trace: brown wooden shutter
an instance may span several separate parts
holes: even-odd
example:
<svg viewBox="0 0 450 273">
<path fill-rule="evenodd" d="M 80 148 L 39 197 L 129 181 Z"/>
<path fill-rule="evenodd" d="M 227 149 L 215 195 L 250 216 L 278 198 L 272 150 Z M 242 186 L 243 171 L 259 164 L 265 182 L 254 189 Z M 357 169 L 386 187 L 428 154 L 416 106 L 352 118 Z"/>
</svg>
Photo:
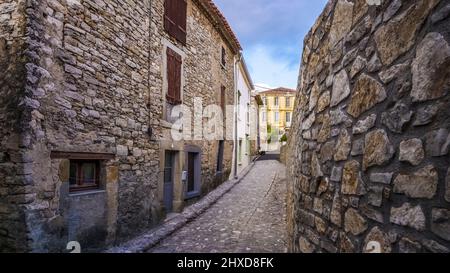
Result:
<svg viewBox="0 0 450 273">
<path fill-rule="evenodd" d="M 178 17 L 179 19 L 177 23 L 177 27 L 178 27 L 177 31 L 177 35 L 176 37 L 181 43 L 186 44 L 186 40 L 187 32 L 186 34 L 187 20 L 187 0 L 178 0 L 179 4 Z"/>
<path fill-rule="evenodd" d="M 176 0 L 165 0 L 164 5 L 164 10 L 165 8 L 164 15 L 164 27 L 165 31 L 171 35 L 173 33 L 176 26 L 176 22 L 175 18 L 172 17 L 172 14 L 174 14 Z"/>
<path fill-rule="evenodd" d="M 166 0 L 164 5 L 165 9 L 164 22 L 164 27 L 166 32 L 181 43 L 186 44 L 187 8 L 187 0 Z"/>
<path fill-rule="evenodd" d="M 174 104 L 181 104 L 181 85 L 182 57 L 170 48 L 167 48 L 167 72 L 168 90 L 166 98 L 169 103 Z"/>
</svg>

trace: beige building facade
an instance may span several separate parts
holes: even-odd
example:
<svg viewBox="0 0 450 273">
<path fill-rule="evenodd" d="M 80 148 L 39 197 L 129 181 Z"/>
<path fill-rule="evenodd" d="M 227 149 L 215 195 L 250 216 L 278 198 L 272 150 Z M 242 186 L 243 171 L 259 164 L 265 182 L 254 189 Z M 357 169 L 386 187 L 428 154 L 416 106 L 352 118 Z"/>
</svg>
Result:
<svg viewBox="0 0 450 273">
<path fill-rule="evenodd" d="M 264 104 L 260 111 L 260 120 L 261 124 L 260 131 L 263 137 L 262 144 L 262 150 L 268 152 L 278 152 L 283 144 L 282 138 L 285 134 L 287 136 L 291 127 L 296 91 L 288 88 L 277 88 L 259 92 Z"/>
</svg>

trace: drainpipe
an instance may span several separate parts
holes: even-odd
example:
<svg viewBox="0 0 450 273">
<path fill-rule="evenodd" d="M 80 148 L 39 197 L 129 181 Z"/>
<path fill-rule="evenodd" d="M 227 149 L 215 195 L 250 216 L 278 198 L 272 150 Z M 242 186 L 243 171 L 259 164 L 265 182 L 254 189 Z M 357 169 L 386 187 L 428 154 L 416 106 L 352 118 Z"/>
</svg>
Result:
<svg viewBox="0 0 450 273">
<path fill-rule="evenodd" d="M 148 71 L 148 98 L 147 105 L 149 113 L 149 121 L 147 134 L 149 135 L 150 139 L 151 142 L 153 137 L 153 136 L 152 115 L 152 111 L 151 106 L 152 108 L 151 89 L 151 59 L 152 53 L 151 55 L 152 50 L 151 48 L 152 42 L 151 44 L 152 26 L 152 0 L 149 0 L 149 24 L 148 28 L 149 34 L 148 40 L 149 38 L 148 44 L 149 42 L 148 51 L 148 66 L 149 64 Z"/>
<path fill-rule="evenodd" d="M 239 68 L 238 70 L 238 65 L 242 60 L 242 51 L 237 54 L 238 58 L 235 57 L 234 68 L 234 90 L 235 96 L 234 114 L 235 112 L 234 121 L 234 135 L 234 179 L 238 179 L 237 169 L 238 163 L 237 164 L 238 154 L 238 146 L 237 148 L 238 142 L 238 114 L 237 110 L 238 100 L 238 74 Z"/>
</svg>

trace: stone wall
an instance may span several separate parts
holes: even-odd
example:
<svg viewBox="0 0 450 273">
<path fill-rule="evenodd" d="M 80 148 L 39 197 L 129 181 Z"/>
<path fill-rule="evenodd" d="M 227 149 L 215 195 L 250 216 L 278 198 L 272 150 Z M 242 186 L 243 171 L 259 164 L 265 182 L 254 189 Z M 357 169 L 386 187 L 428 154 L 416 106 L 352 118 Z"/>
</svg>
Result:
<svg viewBox="0 0 450 273">
<path fill-rule="evenodd" d="M 114 241 L 117 235 L 130 234 L 149 227 L 157 221 L 153 216 L 156 205 L 153 198 L 158 172 L 158 144 L 148 137 L 147 128 L 152 125 L 147 104 L 150 99 L 148 85 L 149 1 L 133 1 L 125 3 L 118 1 L 54 1 L 30 1 L 29 13 L 30 29 L 28 50 L 32 56 L 27 65 L 27 90 L 30 118 L 26 122 L 29 127 L 26 133 L 29 174 L 33 184 L 30 192 L 26 210 L 28 237 L 32 251 L 61 251 L 69 239 L 75 239 L 87 244 L 95 234 L 100 236 L 99 245 Z M 51 151 L 106 153 L 116 154 L 115 159 L 108 162 L 107 169 L 116 174 L 115 168 L 119 169 L 118 176 L 119 183 L 105 185 L 105 195 L 109 196 L 107 203 L 101 204 L 108 207 L 104 217 L 105 222 L 96 227 L 89 222 L 99 216 L 83 217 L 89 214 L 86 209 L 79 225 L 82 229 L 72 233 L 71 209 L 78 203 L 63 190 L 68 181 L 61 178 L 60 172 L 66 161 L 51 158 Z M 157 126 L 154 134 L 158 136 Z"/>
<path fill-rule="evenodd" d="M 204 195 L 223 181 L 223 176 L 216 180 L 217 141 L 171 143 L 170 138 L 170 124 L 164 121 L 164 94 L 163 48 L 166 41 L 172 42 L 163 30 L 163 1 L 77 0 L 39 0 L 23 1 L 15 0 L 0 3 L 0 36 L 1 68 L 8 72 L 1 78 L 0 118 L 2 122 L 0 160 L 0 251 L 62 252 L 68 241 L 75 240 L 81 242 L 84 251 L 93 250 L 129 237 L 156 225 L 164 216 L 159 187 L 164 173 L 160 165 L 164 149 L 173 144 L 183 152 L 185 144 L 196 144 L 202 148 L 203 190 Z M 221 85 L 226 86 L 228 104 L 233 104 L 233 52 L 202 9 L 198 5 L 188 0 L 188 42 L 186 47 L 180 47 L 186 54 L 185 70 L 184 103 L 194 111 L 191 97 L 202 96 L 204 106 L 219 102 Z M 106 154 L 113 158 L 102 162 L 101 191 L 78 195 L 69 194 L 69 158 L 54 157 L 54 152 Z M 231 165 L 232 142 L 227 142 L 225 153 L 226 172 L 230 173 Z M 223 71 L 220 67 L 220 53 L 223 44 L 227 49 L 227 67 Z"/>
<path fill-rule="evenodd" d="M 368 5 L 365 0 L 331 0 L 305 39 L 294 122 L 289 144 L 291 153 L 288 158 L 288 177 L 292 177 L 289 188 L 288 223 L 290 236 L 289 249 L 295 252 L 365 252 L 369 241 L 379 241 L 383 252 L 450 252 L 450 159 L 449 155 L 450 141 L 450 31 L 449 2 L 436 0 L 392 1 L 371 1 L 382 5 Z"/>
<path fill-rule="evenodd" d="M 26 129 L 26 124 L 20 120 L 27 115 L 27 100 L 25 100 L 26 70 L 27 57 L 25 53 L 26 45 L 25 33 L 27 28 L 25 12 L 25 1 L 17 0 L 11 0 L 0 3 L 0 118 L 0 164 L 0 249 L 6 251 L 24 251 L 28 249 L 26 242 L 26 232 L 24 208 L 24 204 L 28 203 L 28 197 L 25 193 L 30 189 L 30 180 L 26 173 L 26 169 L 24 149 L 25 141 L 22 137 L 23 133 Z"/>
<path fill-rule="evenodd" d="M 170 36 L 163 30 L 163 17 L 164 0 L 156 0 L 151 2 L 154 9 L 152 19 L 159 34 L 154 36 L 156 41 L 151 48 L 156 52 L 164 52 L 164 47 L 169 44 L 177 48 L 186 55 L 183 64 L 185 84 L 183 88 L 183 105 L 188 107 L 193 115 L 196 113 L 201 115 L 203 110 L 210 105 L 221 105 L 221 86 L 226 86 L 226 105 L 234 105 L 234 58 L 236 53 L 217 30 L 206 12 L 202 7 L 201 3 L 206 1 L 188 1 L 187 14 L 187 42 L 185 47 Z M 219 149 L 217 140 L 208 140 L 204 134 L 202 140 L 182 141 L 181 145 L 192 145 L 200 147 L 202 151 L 202 192 L 207 193 L 226 180 L 231 172 L 233 145 L 233 141 L 225 140 L 224 159 L 224 172 L 220 177 L 216 177 L 217 158 Z M 162 120 L 164 133 L 163 139 L 170 139 L 170 127 Z M 226 66 L 222 69 L 221 60 L 222 45 L 226 51 Z M 202 98 L 202 109 L 194 104 L 194 98 Z M 162 69 L 161 69 L 156 71 L 155 77 L 163 81 Z M 162 66 L 162 59 L 154 58 L 157 67 Z M 224 134 L 232 135 L 232 127 L 228 127 L 231 131 L 224 130 Z M 230 118 L 226 121 L 232 124 L 232 114 L 229 110 Z M 164 110 L 159 117 L 164 120 Z M 194 129 L 194 116 L 191 123 Z M 195 131 L 192 137 L 199 136 Z"/>
</svg>

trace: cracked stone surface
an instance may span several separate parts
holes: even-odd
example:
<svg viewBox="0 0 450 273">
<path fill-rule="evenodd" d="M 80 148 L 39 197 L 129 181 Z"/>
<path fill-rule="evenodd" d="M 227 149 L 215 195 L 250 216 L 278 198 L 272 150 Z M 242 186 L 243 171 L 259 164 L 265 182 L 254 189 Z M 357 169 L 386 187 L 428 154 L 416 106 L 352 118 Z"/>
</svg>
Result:
<svg viewBox="0 0 450 273">
<path fill-rule="evenodd" d="M 286 192 L 285 169 L 284 165 L 274 160 L 258 161 L 246 177 L 229 192 L 222 197 L 218 202 L 197 218 L 149 250 L 150 253 L 216 253 L 220 252 L 231 253 L 257 253 L 286 252 L 286 233 L 285 196 Z"/>
</svg>

